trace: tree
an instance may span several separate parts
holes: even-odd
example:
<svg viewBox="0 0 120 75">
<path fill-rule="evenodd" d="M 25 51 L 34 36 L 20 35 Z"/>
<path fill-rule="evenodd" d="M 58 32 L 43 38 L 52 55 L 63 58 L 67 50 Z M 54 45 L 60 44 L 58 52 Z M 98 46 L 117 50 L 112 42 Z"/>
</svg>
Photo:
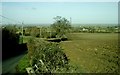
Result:
<svg viewBox="0 0 120 75">
<path fill-rule="evenodd" d="M 13 26 L 9 26 L 9 27 L 2 28 L 2 58 L 3 60 L 8 58 L 16 54 L 18 51 L 17 47 L 19 43 L 19 34 L 18 36 L 14 30 L 15 29 L 11 27 Z M 11 50 L 12 50 L 12 51 L 11 52 Z"/>
<path fill-rule="evenodd" d="M 15 34 L 18 30 L 16 27 L 16 25 L 9 25 L 5 27 L 6 29 Z"/>
<path fill-rule="evenodd" d="M 30 35 L 35 37 L 39 37 L 40 34 L 38 33 L 40 33 L 40 29 L 36 27 L 32 27 L 31 30 Z"/>
<path fill-rule="evenodd" d="M 111 26 L 108 26 L 106 30 L 109 32 L 114 32 L 114 30 L 115 28 Z"/>
<path fill-rule="evenodd" d="M 68 32 L 71 27 L 71 25 L 69 21 L 65 18 L 60 17 L 62 16 L 57 16 L 53 19 L 55 19 L 55 21 L 51 26 L 55 31 L 57 33 L 58 37 L 61 37 L 67 33 L 65 32 Z"/>
</svg>

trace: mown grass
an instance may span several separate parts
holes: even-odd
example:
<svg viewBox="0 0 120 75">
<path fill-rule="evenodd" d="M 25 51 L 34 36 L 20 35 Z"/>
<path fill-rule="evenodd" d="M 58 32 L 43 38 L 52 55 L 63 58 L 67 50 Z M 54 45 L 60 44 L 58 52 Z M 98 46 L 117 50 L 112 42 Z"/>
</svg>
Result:
<svg viewBox="0 0 120 75">
<path fill-rule="evenodd" d="M 69 40 L 67 41 L 61 42 L 61 44 L 60 44 L 64 50 L 64 51 L 67 55 L 69 59 L 70 59 L 72 64 L 76 65 L 82 70 L 84 71 L 82 72 L 91 73 L 112 73 L 117 69 L 118 69 L 117 61 L 118 59 L 118 54 L 117 56 L 118 48 L 118 34 L 110 33 L 73 33 L 69 34 Z"/>
</svg>

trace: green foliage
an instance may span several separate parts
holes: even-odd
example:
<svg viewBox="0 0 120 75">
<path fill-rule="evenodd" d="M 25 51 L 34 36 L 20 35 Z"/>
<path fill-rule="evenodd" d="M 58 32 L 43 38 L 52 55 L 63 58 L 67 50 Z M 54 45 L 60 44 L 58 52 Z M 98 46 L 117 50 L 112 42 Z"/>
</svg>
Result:
<svg viewBox="0 0 120 75">
<path fill-rule="evenodd" d="M 55 43 L 51 43 L 40 40 L 32 40 L 32 38 L 28 44 L 28 50 L 29 48 L 28 56 L 30 60 L 30 65 L 33 66 L 34 69 L 36 73 L 51 73 L 66 72 L 71 72 L 72 69 L 75 73 L 75 68 L 71 68 L 73 67 L 69 65 L 69 60 L 66 55 L 62 50 L 62 48 L 58 45 L 60 44 Z M 35 65 L 37 65 L 38 69 L 35 68 Z"/>
<path fill-rule="evenodd" d="M 40 29 L 36 27 L 33 27 L 30 33 L 30 35 L 35 37 L 39 37 L 40 33 Z"/>
<path fill-rule="evenodd" d="M 30 35 L 32 28 L 33 27 L 28 26 L 30 27 L 24 27 L 25 31 L 25 35 L 24 33 L 25 36 L 30 36 L 31 34 Z"/>
<path fill-rule="evenodd" d="M 17 48 L 19 44 L 19 34 L 18 36 L 14 30 L 14 27 L 13 29 L 9 27 L 12 27 L 10 26 L 8 27 L 6 27 L 2 28 L 2 54 L 3 52 L 2 56 L 3 54 L 3 59 L 8 57 L 9 58 L 11 56 L 17 54 L 14 52 L 18 52 L 18 49 Z M 15 53 L 8 53 L 11 52 L 10 49 L 11 50 Z"/>
<path fill-rule="evenodd" d="M 28 57 L 30 61 L 31 66 L 32 65 L 31 60 L 33 56 L 35 49 L 35 43 L 33 39 L 35 38 L 31 37 L 28 41 L 27 48 L 28 46 Z"/>
<path fill-rule="evenodd" d="M 6 29 L 14 33 L 16 33 L 18 30 L 16 26 L 17 25 L 9 25 L 5 27 Z"/>
<path fill-rule="evenodd" d="M 25 55 L 19 62 L 17 66 L 16 67 L 16 72 L 19 73 L 26 73 L 26 68 L 29 67 L 30 67 L 30 65 L 28 59 L 28 55 Z"/>
<path fill-rule="evenodd" d="M 118 33 L 120 29 L 119 28 L 118 26 L 79 26 L 77 27 L 72 27 L 72 32 L 81 32 L 94 33 Z"/>
<path fill-rule="evenodd" d="M 56 38 L 57 33 L 55 32 L 47 32 L 46 37 L 47 38 Z"/>
<path fill-rule="evenodd" d="M 3 38 L 8 38 L 9 36 L 9 39 L 14 39 L 12 40 L 17 39 L 18 39 L 16 33 L 16 28 L 13 26 L 7 26 L 4 28 L 2 28 Z"/>
<path fill-rule="evenodd" d="M 65 18 L 60 17 L 62 16 L 57 16 L 53 19 L 55 19 L 55 21 L 51 26 L 55 31 L 57 34 L 57 36 L 61 37 L 63 35 L 67 32 L 68 32 L 71 27 L 70 22 Z"/>
<path fill-rule="evenodd" d="M 19 40 L 19 44 L 22 44 L 23 42 L 23 36 L 20 36 Z"/>
</svg>

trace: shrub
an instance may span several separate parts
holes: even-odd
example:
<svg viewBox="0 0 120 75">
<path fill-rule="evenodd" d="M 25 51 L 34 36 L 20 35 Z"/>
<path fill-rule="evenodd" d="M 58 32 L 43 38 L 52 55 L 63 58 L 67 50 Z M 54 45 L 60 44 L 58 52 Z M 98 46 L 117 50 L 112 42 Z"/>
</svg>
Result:
<svg viewBox="0 0 120 75">
<path fill-rule="evenodd" d="M 29 45 L 28 47 L 29 51 L 28 54 L 30 61 L 31 66 L 33 67 L 36 73 L 56 73 L 61 72 L 59 73 L 64 72 L 71 72 L 72 69 L 74 71 L 76 70 L 72 68 L 71 70 L 71 67 L 69 64 L 69 60 L 66 55 L 62 50 L 63 50 L 59 45 L 58 43 L 50 43 L 45 41 L 39 40 L 33 40 L 31 39 L 28 45 Z M 36 64 L 38 68 L 35 67 Z"/>
<path fill-rule="evenodd" d="M 2 28 L 2 53 L 3 57 L 2 55 L 2 60 L 9 58 L 17 54 L 19 50 L 17 48 L 19 44 L 19 38 L 20 36 L 16 34 L 17 33 L 13 30 L 15 29 L 11 29 L 6 27 L 4 28 Z"/>
<path fill-rule="evenodd" d="M 45 37 L 48 38 L 56 38 L 57 33 L 55 32 L 47 32 Z"/>
</svg>

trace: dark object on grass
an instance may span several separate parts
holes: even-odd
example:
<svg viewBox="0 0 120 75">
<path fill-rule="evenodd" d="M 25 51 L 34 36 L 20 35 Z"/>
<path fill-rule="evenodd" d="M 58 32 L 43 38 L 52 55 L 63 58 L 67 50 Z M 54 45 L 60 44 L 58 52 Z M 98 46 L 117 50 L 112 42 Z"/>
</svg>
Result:
<svg viewBox="0 0 120 75">
<path fill-rule="evenodd" d="M 59 42 L 68 40 L 68 39 L 65 35 L 60 38 L 53 38 L 47 39 L 47 41 L 54 42 Z"/>
<path fill-rule="evenodd" d="M 61 38 L 62 42 L 63 41 L 69 40 L 66 38 Z"/>
<path fill-rule="evenodd" d="M 59 38 L 50 38 L 52 39 L 47 39 L 47 41 L 52 42 L 61 42 L 61 39 Z"/>
</svg>

